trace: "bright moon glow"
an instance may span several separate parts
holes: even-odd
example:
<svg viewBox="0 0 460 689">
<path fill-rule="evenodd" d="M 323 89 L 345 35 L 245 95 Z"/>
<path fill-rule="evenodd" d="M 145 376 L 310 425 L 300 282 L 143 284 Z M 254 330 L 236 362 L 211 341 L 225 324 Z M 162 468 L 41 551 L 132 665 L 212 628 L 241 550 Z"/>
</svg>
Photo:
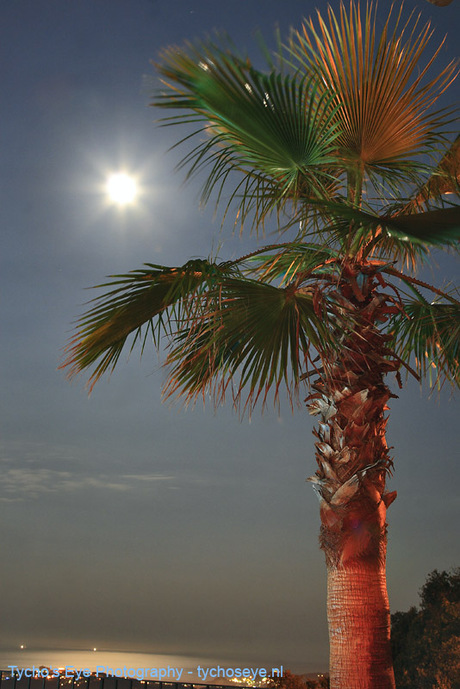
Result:
<svg viewBox="0 0 460 689">
<path fill-rule="evenodd" d="M 117 173 L 112 175 L 108 178 L 106 187 L 108 195 L 111 201 L 121 206 L 129 204 L 133 202 L 137 195 L 137 186 L 135 180 L 130 176 L 124 173 Z"/>
</svg>

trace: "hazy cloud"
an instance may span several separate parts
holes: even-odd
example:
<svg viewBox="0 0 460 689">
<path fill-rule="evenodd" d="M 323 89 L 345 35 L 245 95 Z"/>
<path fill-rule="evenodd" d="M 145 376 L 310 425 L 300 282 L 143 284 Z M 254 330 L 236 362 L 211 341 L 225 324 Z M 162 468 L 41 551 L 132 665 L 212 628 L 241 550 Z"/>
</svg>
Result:
<svg viewBox="0 0 460 689">
<path fill-rule="evenodd" d="M 110 491 L 128 492 L 134 490 L 138 492 L 143 482 L 151 483 L 157 481 L 168 481 L 174 479 L 173 475 L 155 474 L 135 474 L 99 473 L 93 476 L 87 473 L 50 468 L 46 466 L 36 456 L 34 460 L 25 459 L 21 461 L 3 457 L 0 461 L 3 465 L 2 478 L 0 486 L 0 501 L 13 502 L 34 499 L 46 494 L 69 492 L 92 489 Z"/>
</svg>

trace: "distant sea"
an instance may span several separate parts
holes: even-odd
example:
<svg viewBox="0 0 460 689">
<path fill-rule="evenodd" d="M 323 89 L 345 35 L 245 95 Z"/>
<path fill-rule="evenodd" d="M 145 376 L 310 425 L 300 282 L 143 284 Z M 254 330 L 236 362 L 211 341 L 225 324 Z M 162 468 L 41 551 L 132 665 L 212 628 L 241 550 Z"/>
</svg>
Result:
<svg viewBox="0 0 460 689">
<path fill-rule="evenodd" d="M 0 650 L 0 670 L 7 671 L 13 666 L 20 668 L 70 668 L 69 673 L 87 669 L 93 672 L 97 670 L 102 673 L 101 667 L 107 668 L 106 673 L 117 675 L 117 671 L 126 672 L 127 676 L 136 679 L 171 681 L 190 682 L 206 684 L 231 684 L 232 669 L 257 668 L 265 667 L 268 675 L 273 668 L 268 665 L 264 666 L 259 663 L 223 661 L 216 659 L 175 655 L 159 655 L 142 653 L 96 650 L 63 650 L 35 651 L 25 648 L 9 652 Z M 218 667 L 226 669 L 227 676 L 212 676 L 211 669 L 215 672 Z M 164 673 L 168 670 L 168 675 L 163 677 L 150 675 L 152 670 Z M 149 671 L 145 676 L 141 676 L 143 670 Z M 203 675 L 208 670 L 207 677 Z M 203 668 L 199 672 L 198 667 Z"/>
</svg>

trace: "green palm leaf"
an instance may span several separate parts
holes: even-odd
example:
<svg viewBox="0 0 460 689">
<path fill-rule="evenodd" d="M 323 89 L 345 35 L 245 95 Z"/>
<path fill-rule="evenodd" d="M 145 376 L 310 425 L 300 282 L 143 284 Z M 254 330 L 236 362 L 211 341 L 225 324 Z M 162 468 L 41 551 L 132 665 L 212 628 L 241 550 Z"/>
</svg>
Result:
<svg viewBox="0 0 460 689">
<path fill-rule="evenodd" d="M 344 200 L 314 201 L 309 200 L 309 205 L 315 205 L 321 215 L 328 218 L 327 235 L 352 254 L 363 252 L 367 255 L 371 253 L 392 256 L 396 259 L 412 257 L 414 260 L 424 254 L 429 246 L 444 247 L 457 246 L 460 239 L 460 206 L 456 206 L 418 213 L 394 214 L 392 207 L 388 213 L 382 212 L 378 214 L 371 210 L 364 210 Z M 324 235 L 326 231 L 320 229 L 319 234 Z"/>
<path fill-rule="evenodd" d="M 245 263 L 249 265 L 249 271 L 259 276 L 259 279 L 269 282 L 277 281 L 281 286 L 294 282 L 300 283 L 309 278 L 318 280 L 324 274 L 329 272 L 329 266 L 339 258 L 336 250 L 313 243 L 301 242 L 291 242 L 287 244 L 280 244 L 275 247 L 269 247 L 253 256 L 245 259 Z M 276 249 L 275 253 L 271 252 Z"/>
<path fill-rule="evenodd" d="M 91 388 L 107 370 L 113 370 L 130 335 L 134 336 L 131 348 L 141 339 L 143 349 L 150 332 L 155 346 L 159 346 L 161 334 L 171 334 L 181 321 L 195 316 L 200 294 L 223 275 L 232 274 L 236 269 L 233 263 L 216 264 L 203 260 L 190 260 L 183 266 L 174 268 L 149 264 L 143 269 L 124 275 L 114 276 L 111 282 L 100 285 L 96 288 L 114 288 L 92 302 L 94 306 L 77 322 L 76 332 L 66 349 L 66 359 L 61 367 L 68 367 L 70 378 L 81 371 L 96 366 L 89 380 Z"/>
<path fill-rule="evenodd" d="M 460 238 L 460 206 L 440 209 L 417 214 L 402 215 L 380 218 L 381 224 L 388 234 L 393 235 L 404 241 L 434 245 L 450 245 L 456 243 Z"/>
<path fill-rule="evenodd" d="M 430 200 L 434 199 L 439 200 L 446 194 L 459 194 L 460 174 L 460 134 L 444 154 L 439 163 L 429 178 L 413 195 L 409 203 L 404 205 L 402 212 L 409 212 L 412 210 L 416 210 L 428 205 Z"/>
<path fill-rule="evenodd" d="M 316 81 L 294 75 L 264 74 L 254 69 L 249 63 L 211 43 L 195 46 L 187 45 L 185 49 L 169 49 L 162 54 L 163 61 L 158 67 L 169 90 L 159 95 L 153 104 L 163 108 L 185 109 L 194 114 L 178 115 L 168 119 L 169 123 L 204 121 L 203 131 L 208 135 L 183 161 L 191 175 L 204 167 L 211 166 L 203 194 L 205 201 L 216 186 L 219 191 L 233 170 L 239 170 L 244 175 L 231 196 L 242 194 L 243 200 L 238 204 L 243 221 L 250 211 L 255 210 L 258 223 L 273 209 L 284 205 L 287 200 L 295 200 L 301 195 L 323 197 L 332 180 L 330 172 L 331 163 L 337 164 L 334 144 L 338 134 L 337 127 L 332 124 L 334 112 L 329 94 L 318 95 Z"/>
<path fill-rule="evenodd" d="M 240 397 L 244 387 L 248 390 L 247 402 L 251 408 L 261 395 L 264 402 L 272 385 L 276 399 L 280 386 L 283 381 L 291 399 L 295 396 L 301 376 L 309 368 L 309 349 L 334 345 L 332 328 L 327 330 L 323 317 L 316 313 L 312 293 L 300 287 L 279 288 L 249 279 L 228 278 L 223 280 L 213 295 L 207 294 L 205 314 L 178 334 L 167 362 L 171 367 L 170 378 L 166 389 L 169 396 L 178 393 L 192 399 L 201 394 L 211 394 L 216 401 L 222 400 L 230 383 L 236 398 Z"/>
<path fill-rule="evenodd" d="M 396 315 L 392 321 L 393 346 L 400 357 L 407 362 L 414 356 L 417 371 L 424 377 L 428 376 L 431 384 L 441 385 L 445 380 L 460 387 L 460 303 L 430 303 L 420 296 L 403 302 L 404 313 Z"/>
</svg>

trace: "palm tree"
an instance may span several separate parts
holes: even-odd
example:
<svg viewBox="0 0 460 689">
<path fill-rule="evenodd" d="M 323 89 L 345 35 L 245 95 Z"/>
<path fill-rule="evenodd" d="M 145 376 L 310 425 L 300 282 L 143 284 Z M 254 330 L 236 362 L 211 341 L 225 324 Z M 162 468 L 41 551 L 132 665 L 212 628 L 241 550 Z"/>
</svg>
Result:
<svg viewBox="0 0 460 689">
<path fill-rule="evenodd" d="M 401 372 L 420 378 L 428 374 L 433 384 L 459 384 L 460 303 L 452 289 L 441 290 L 418 279 L 413 270 L 429 256 L 431 248 L 451 248 L 460 235 L 460 208 L 449 201 L 458 190 L 458 140 L 452 144 L 445 130 L 453 114 L 432 108 L 456 74 L 453 63 L 427 78 L 440 46 L 422 67 L 421 61 L 432 31 L 416 17 L 388 16 L 380 36 L 376 33 L 376 14 L 371 4 L 364 9 L 351 4 L 306 22 L 270 60 L 267 74 L 258 70 L 228 42 L 222 39 L 165 50 L 157 67 L 165 84 L 154 105 L 175 110 L 165 124 L 197 123 L 197 144 L 183 159 L 189 175 L 207 170 L 203 200 L 215 193 L 220 204 L 226 192 L 223 216 L 236 212 L 236 223 L 262 231 L 268 217 L 276 218 L 279 240 L 237 260 L 192 260 L 177 268 L 147 264 L 142 269 L 113 278 L 103 286 L 106 291 L 80 320 L 66 355 L 70 376 L 91 368 L 90 386 L 115 366 L 130 337 L 144 349 L 151 335 L 157 347 L 163 335 L 169 337 L 167 395 L 181 396 L 186 402 L 209 394 L 219 405 L 230 392 L 233 402 L 249 410 L 286 390 L 292 404 L 305 394 L 308 411 L 319 418 L 315 443 L 318 468 L 310 479 L 320 501 L 321 541 L 327 563 L 331 687 L 347 689 L 394 687 L 389 638 L 390 623 L 385 574 L 387 509 L 397 495 L 384 487 L 393 465 L 385 439 L 387 402 L 394 396 L 385 382 L 391 372 L 401 387 Z"/>
</svg>

